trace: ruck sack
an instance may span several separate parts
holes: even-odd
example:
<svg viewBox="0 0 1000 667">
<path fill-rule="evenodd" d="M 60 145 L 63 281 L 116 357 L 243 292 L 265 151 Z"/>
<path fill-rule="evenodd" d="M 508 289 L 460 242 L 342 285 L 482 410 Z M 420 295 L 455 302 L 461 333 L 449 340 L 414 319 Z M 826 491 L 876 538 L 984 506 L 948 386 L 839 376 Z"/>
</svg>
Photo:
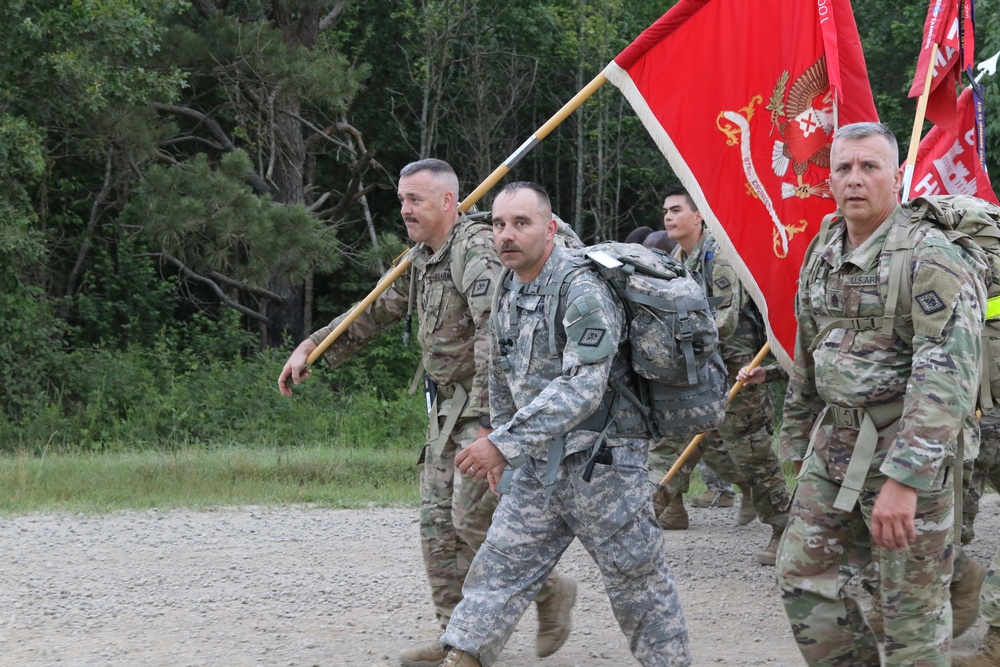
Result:
<svg viewBox="0 0 1000 667">
<path fill-rule="evenodd" d="M 880 262 L 889 261 L 888 281 L 880 281 L 879 292 L 884 311 L 893 313 L 892 317 L 865 318 L 864 322 L 854 321 L 847 327 L 844 320 L 818 321 L 820 330 L 811 348 L 832 328 L 846 328 L 857 330 L 881 329 L 886 336 L 894 333 L 909 344 L 914 334 L 911 314 L 913 277 L 911 267 L 912 252 L 929 228 L 934 227 L 941 229 L 948 240 L 961 246 L 981 268 L 976 288 L 984 308 L 985 322 L 983 331 L 980 388 L 978 404 L 984 411 L 1000 405 L 1000 208 L 990 202 L 968 195 L 919 196 L 901 206 L 911 215 L 908 223 L 894 225 L 887 237 Z M 807 253 L 806 275 L 815 280 L 819 267 L 819 252 L 813 252 L 816 245 L 825 246 L 831 237 L 830 231 L 839 218 L 834 214 L 825 218 Z"/>
<path fill-rule="evenodd" d="M 634 244 L 604 243 L 573 251 L 573 268 L 553 277 L 551 285 L 559 285 L 559 307 L 550 313 L 549 331 L 561 330 L 570 276 L 581 270 L 594 270 L 609 284 L 624 306 L 629 337 L 631 366 L 637 377 L 637 394 L 624 396 L 640 411 L 653 438 L 683 439 L 716 428 L 723 420 L 728 399 L 725 367 L 719 351 L 718 334 L 712 310 L 700 285 L 688 275 L 682 264 L 661 251 Z"/>
</svg>

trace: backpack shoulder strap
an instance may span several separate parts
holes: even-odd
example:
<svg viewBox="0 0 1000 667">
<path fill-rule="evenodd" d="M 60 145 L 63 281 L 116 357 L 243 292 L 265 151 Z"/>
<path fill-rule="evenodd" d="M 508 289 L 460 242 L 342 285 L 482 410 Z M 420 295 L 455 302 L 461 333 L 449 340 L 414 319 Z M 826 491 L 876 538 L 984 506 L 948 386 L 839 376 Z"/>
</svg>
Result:
<svg viewBox="0 0 1000 667">
<path fill-rule="evenodd" d="M 548 308 L 549 351 L 551 356 L 558 356 L 565 343 L 565 332 L 562 324 L 567 306 L 566 298 L 572 281 L 572 277 L 590 268 L 588 260 L 581 259 L 565 264 L 559 273 L 553 276 L 544 293 L 555 297 L 552 303 L 553 307 Z"/>
</svg>

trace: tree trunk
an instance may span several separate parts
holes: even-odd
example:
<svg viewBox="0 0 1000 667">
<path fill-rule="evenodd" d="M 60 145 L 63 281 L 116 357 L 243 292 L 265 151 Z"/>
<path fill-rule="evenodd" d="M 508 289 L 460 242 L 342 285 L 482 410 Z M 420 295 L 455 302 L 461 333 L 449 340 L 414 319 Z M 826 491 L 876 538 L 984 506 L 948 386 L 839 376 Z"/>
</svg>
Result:
<svg viewBox="0 0 1000 667">
<path fill-rule="evenodd" d="M 306 148 L 298 118 L 301 100 L 297 89 L 286 89 L 276 96 L 274 104 L 272 151 L 272 167 L 268 177 L 276 189 L 275 201 L 284 204 L 304 204 L 304 173 L 306 158 Z M 282 345 L 286 336 L 291 344 L 299 343 L 308 332 L 304 331 L 305 317 L 305 282 L 290 284 L 277 274 L 271 281 L 268 288 L 285 298 L 285 303 L 270 303 L 268 309 L 269 321 L 266 330 L 265 347 L 276 347 Z"/>
</svg>

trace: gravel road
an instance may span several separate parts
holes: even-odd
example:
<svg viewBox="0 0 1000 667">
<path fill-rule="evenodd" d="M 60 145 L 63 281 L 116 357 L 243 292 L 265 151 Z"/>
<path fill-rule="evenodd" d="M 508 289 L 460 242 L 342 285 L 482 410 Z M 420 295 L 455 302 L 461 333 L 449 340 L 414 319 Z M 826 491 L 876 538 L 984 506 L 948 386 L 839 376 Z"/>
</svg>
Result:
<svg viewBox="0 0 1000 667">
<path fill-rule="evenodd" d="M 303 507 L 217 509 L 213 511 L 121 512 L 103 516 L 36 514 L 0 519 L 0 661 L 4 667 L 67 666 L 120 667 L 146 665 L 169 667 L 334 666 L 386 667 L 397 665 L 396 653 L 413 642 L 434 639 L 436 628 L 420 558 L 415 509 L 332 510 Z M 696 665 L 802 665 L 780 604 L 771 568 L 756 566 L 752 556 L 769 540 L 770 528 L 759 523 L 734 528 L 735 509 L 691 509 L 691 529 L 667 534 L 668 556 L 681 591 Z M 572 636 L 560 653 L 541 661 L 533 654 L 535 612 L 531 607 L 505 651 L 501 667 L 574 667 L 634 664 L 601 587 L 597 570 L 584 550 L 574 542 L 559 567 L 581 583 Z M 984 499 L 971 554 L 987 565 L 1000 539 L 1000 498 L 993 493 Z M 956 646 L 969 649 L 984 634 L 981 620 Z"/>
</svg>

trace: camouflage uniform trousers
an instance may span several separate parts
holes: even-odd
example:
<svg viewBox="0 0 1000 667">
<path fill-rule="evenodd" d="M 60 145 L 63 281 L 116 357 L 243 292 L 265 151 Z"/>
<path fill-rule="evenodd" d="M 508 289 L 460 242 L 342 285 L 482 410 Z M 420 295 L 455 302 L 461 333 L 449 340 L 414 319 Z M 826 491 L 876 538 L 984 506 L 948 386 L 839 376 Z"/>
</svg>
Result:
<svg viewBox="0 0 1000 667">
<path fill-rule="evenodd" d="M 773 410 L 765 385 L 745 385 L 727 408 L 725 420 L 716 431 L 706 433 L 700 445 L 705 462 L 725 481 L 734 484 L 746 483 L 750 485 L 753 505 L 762 522 L 782 529 L 786 522 L 790 498 L 781 464 L 774 450 L 768 428 Z M 677 459 L 684 446 L 663 439 L 655 444 L 650 456 L 650 468 L 664 471 L 652 481 L 657 484 Z M 686 462 L 667 486 L 670 494 L 687 492 L 694 465 Z"/>
<path fill-rule="evenodd" d="M 980 593 L 980 612 L 983 619 L 992 627 L 1000 627 L 1000 549 L 998 549 L 988 572 Z"/>
<path fill-rule="evenodd" d="M 1000 436 L 994 424 L 987 427 L 983 426 L 979 454 L 976 458 L 970 484 L 967 488 L 963 509 L 963 543 L 967 532 L 972 525 L 979 508 L 979 500 L 984 492 L 987 481 L 996 490 L 1000 491 Z M 981 590 L 980 599 L 980 613 L 989 626 L 1000 627 L 1000 549 L 998 549 Z M 980 421 L 982 427 L 985 421 Z"/>
<path fill-rule="evenodd" d="M 979 503 L 988 482 L 995 490 L 1000 491 L 1000 434 L 988 432 L 984 429 L 981 437 L 979 453 L 974 462 L 966 461 L 963 473 L 965 484 L 963 504 L 962 531 L 962 544 L 970 541 L 974 522 L 979 510 Z"/>
<path fill-rule="evenodd" d="M 484 667 L 493 666 L 531 599 L 576 536 L 600 568 L 616 619 L 628 639 L 633 655 L 645 667 L 685 667 L 691 664 L 687 631 L 676 586 L 666 559 L 664 533 L 654 520 L 648 495 L 644 490 L 646 448 L 615 447 L 613 465 L 596 464 L 590 483 L 581 479 L 589 451 L 567 455 L 559 469 L 549 506 L 545 509 L 544 462 L 532 459 L 515 471 L 509 493 L 502 497 L 487 540 L 476 556 L 463 590 L 464 596 L 440 642 L 458 648 L 478 657 Z"/>
<path fill-rule="evenodd" d="M 885 666 L 942 667 L 950 666 L 951 616 L 949 593 L 954 557 L 954 491 L 950 479 L 937 490 L 918 492 L 915 522 L 917 537 L 905 551 L 883 551 L 870 543 L 871 514 L 876 496 L 886 478 L 871 471 L 853 511 L 845 512 L 832 509 L 841 485 L 830 479 L 825 461 L 813 454 L 804 463 L 777 558 L 778 585 L 799 649 L 809 666 L 840 667 L 881 666 L 877 640 L 858 603 L 844 592 L 850 577 L 876 560 L 885 626 Z"/>
<path fill-rule="evenodd" d="M 707 464 L 703 458 L 698 464 L 698 469 L 705 484 L 708 490 L 715 492 L 717 494 L 733 494 L 733 486 L 721 479 Z"/>
<path fill-rule="evenodd" d="M 420 477 L 421 510 L 420 515 L 420 532 L 423 557 L 437 617 L 442 628 L 446 627 L 453 611 L 462 598 L 462 586 L 474 556 L 486 538 L 498 501 L 486 481 L 456 474 L 454 459 L 460 449 L 475 440 L 479 425 L 478 419 L 459 419 L 439 456 L 434 454 L 428 441 Z M 554 573 L 535 600 L 544 602 L 558 578 L 558 574 Z"/>
</svg>

